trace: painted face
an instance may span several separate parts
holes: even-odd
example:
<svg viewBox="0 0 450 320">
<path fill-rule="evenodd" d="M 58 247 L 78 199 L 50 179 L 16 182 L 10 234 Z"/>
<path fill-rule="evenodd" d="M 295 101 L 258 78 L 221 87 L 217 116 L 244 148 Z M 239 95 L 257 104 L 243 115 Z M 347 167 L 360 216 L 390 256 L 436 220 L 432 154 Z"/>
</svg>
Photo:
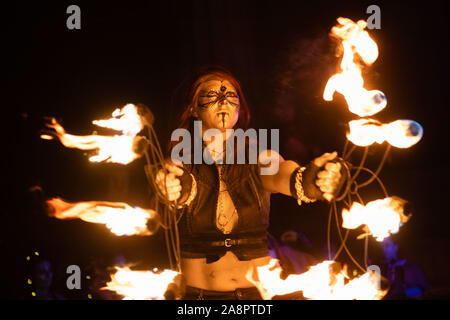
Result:
<svg viewBox="0 0 450 320">
<path fill-rule="evenodd" d="M 222 81 L 218 80 L 210 80 L 200 84 L 197 106 L 194 113 L 202 122 L 203 129 L 208 129 L 215 128 L 220 130 L 231 129 L 237 123 L 239 115 L 239 98 L 236 89 L 226 80 Z"/>
</svg>

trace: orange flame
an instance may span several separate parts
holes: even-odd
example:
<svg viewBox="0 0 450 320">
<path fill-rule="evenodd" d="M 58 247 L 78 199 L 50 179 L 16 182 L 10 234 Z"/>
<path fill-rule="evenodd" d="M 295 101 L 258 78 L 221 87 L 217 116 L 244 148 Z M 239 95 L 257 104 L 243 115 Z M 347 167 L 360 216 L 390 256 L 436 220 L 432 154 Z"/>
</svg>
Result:
<svg viewBox="0 0 450 320">
<path fill-rule="evenodd" d="M 155 232 L 149 230 L 147 226 L 149 221 L 157 223 L 159 216 L 154 210 L 144 209 L 137 207 L 133 208 L 125 203 L 117 202 L 95 201 L 72 203 L 66 202 L 59 198 L 55 198 L 47 201 L 47 203 L 52 210 L 50 216 L 60 219 L 73 219 L 78 218 L 84 221 L 94 223 L 105 224 L 108 229 L 113 233 L 120 236 L 125 235 L 151 235 Z"/>
<path fill-rule="evenodd" d="M 46 140 L 53 140 L 53 136 L 45 134 L 42 134 L 40 137 L 41 139 Z"/>
<path fill-rule="evenodd" d="M 112 129 L 123 132 L 121 135 L 110 136 L 92 135 L 80 136 L 67 134 L 62 126 L 53 118 L 47 127 L 54 130 L 53 134 L 57 137 L 64 146 L 71 148 L 77 148 L 83 150 L 96 150 L 97 154 L 88 159 L 92 162 L 101 162 L 105 161 L 114 163 L 127 164 L 133 161 L 142 155 L 135 152 L 135 146 L 142 138 L 136 136 L 143 128 L 143 124 L 137 110 L 136 106 L 132 104 L 128 104 L 121 109 L 117 109 L 112 113 L 113 118 L 105 120 L 94 120 L 93 123 L 98 126 Z M 40 137 L 49 140 L 49 135 L 45 134 Z"/>
<path fill-rule="evenodd" d="M 101 290 L 107 290 L 114 291 L 118 294 L 124 296 L 123 300 L 162 300 L 169 284 L 173 282 L 178 273 L 178 272 L 171 270 L 165 270 L 159 273 L 148 271 L 133 271 L 128 267 L 116 267 L 116 273 L 111 275 L 112 280 L 107 283 L 106 287 L 101 288 Z"/>
<path fill-rule="evenodd" d="M 341 41 L 343 48 L 343 55 L 340 67 L 341 71 L 331 77 L 328 81 L 323 94 L 323 99 L 327 101 L 333 100 L 333 95 L 336 91 L 344 95 L 350 111 L 360 116 L 360 117 L 373 115 L 384 109 L 387 103 L 385 96 L 380 90 L 373 90 L 369 91 L 364 88 L 364 82 L 359 64 L 355 62 L 355 55 L 357 54 L 365 64 L 370 65 L 378 58 L 378 49 L 377 45 L 365 30 L 367 23 L 361 20 L 356 23 L 349 19 L 341 17 L 337 19 L 339 25 L 332 28 L 331 34 Z"/>
<path fill-rule="evenodd" d="M 350 210 L 344 209 L 342 213 L 343 221 L 343 227 L 347 229 L 355 229 L 363 225 L 365 225 L 367 232 L 375 237 L 377 241 L 383 241 L 383 239 L 398 232 L 400 227 L 409 220 L 409 216 L 404 215 L 404 205 L 406 201 L 397 197 L 388 197 L 388 198 L 372 201 L 368 203 L 364 206 L 360 203 L 354 202 Z"/>
<path fill-rule="evenodd" d="M 316 265 L 311 267 L 308 271 L 302 274 L 291 274 L 284 280 L 280 277 L 282 270 L 278 263 L 278 259 L 271 259 L 267 265 L 261 266 L 249 271 L 246 276 L 248 280 L 254 284 L 260 292 L 263 298 L 267 300 L 276 295 L 283 295 L 294 292 L 301 291 L 306 299 L 317 300 L 352 300 L 359 299 L 366 300 L 381 299 L 387 292 L 379 288 L 380 278 L 373 272 L 368 272 L 358 278 L 349 280 L 344 270 L 336 270 L 337 264 L 333 261 L 325 261 Z"/>
<path fill-rule="evenodd" d="M 121 132 L 125 135 L 130 136 L 136 136 L 143 128 L 142 120 L 138 113 L 137 108 L 134 104 L 127 104 L 121 109 L 117 108 L 112 114 L 113 118 L 105 120 L 94 120 L 93 123 L 98 126 L 113 129 Z"/>
<path fill-rule="evenodd" d="M 331 101 L 335 92 L 339 92 L 345 97 L 350 111 L 361 117 L 372 116 L 385 108 L 387 103 L 385 95 L 380 90 L 373 90 L 369 91 L 365 89 L 360 64 L 354 60 L 356 55 L 367 65 L 374 63 L 378 56 L 378 49 L 377 45 L 365 30 L 367 23 L 361 20 L 356 23 L 346 18 L 337 18 L 339 25 L 332 28 L 331 34 L 342 42 L 343 54 L 339 72 L 328 79 L 322 98 L 327 101 Z M 350 132 L 346 135 L 350 141 L 359 146 L 368 146 L 376 142 L 380 144 L 386 141 L 397 148 L 408 148 L 420 141 L 423 134 L 423 129 L 417 122 L 410 120 L 399 120 L 386 124 L 370 119 L 361 119 L 349 122 Z"/>
<path fill-rule="evenodd" d="M 408 148 L 420 141 L 423 135 L 423 129 L 417 122 L 410 120 L 398 120 L 387 124 L 383 124 L 378 121 L 370 119 L 361 119 L 357 120 L 349 121 L 349 131 L 346 138 L 356 145 L 361 146 L 368 146 L 376 142 L 380 144 L 386 141 L 393 146 L 399 148 Z"/>
</svg>

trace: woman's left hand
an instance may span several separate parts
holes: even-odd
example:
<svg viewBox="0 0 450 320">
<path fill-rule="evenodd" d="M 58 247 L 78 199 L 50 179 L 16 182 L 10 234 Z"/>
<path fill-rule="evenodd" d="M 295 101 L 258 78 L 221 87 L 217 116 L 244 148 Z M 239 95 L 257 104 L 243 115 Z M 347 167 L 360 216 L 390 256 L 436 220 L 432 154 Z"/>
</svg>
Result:
<svg viewBox="0 0 450 320">
<path fill-rule="evenodd" d="M 332 153 L 326 153 L 319 157 L 314 160 L 314 164 L 320 168 L 324 167 L 324 169 L 319 171 L 315 183 L 319 189 L 323 192 L 323 196 L 326 200 L 330 201 L 332 200 L 341 180 L 341 174 L 340 172 L 341 168 L 341 164 L 337 162 L 330 162 L 337 157 L 337 151 Z"/>
</svg>

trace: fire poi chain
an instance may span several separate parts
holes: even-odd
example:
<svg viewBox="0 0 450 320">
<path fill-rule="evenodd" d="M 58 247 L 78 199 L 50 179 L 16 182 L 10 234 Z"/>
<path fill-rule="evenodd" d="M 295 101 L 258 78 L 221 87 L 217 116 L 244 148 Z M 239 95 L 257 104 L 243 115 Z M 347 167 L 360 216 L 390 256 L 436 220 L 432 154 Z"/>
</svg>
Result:
<svg viewBox="0 0 450 320">
<path fill-rule="evenodd" d="M 390 145 L 399 148 L 409 148 L 420 140 L 423 134 L 423 129 L 417 122 L 410 120 L 396 120 L 384 125 L 371 117 L 385 109 L 387 105 L 387 100 L 383 92 L 376 90 L 367 90 L 364 86 L 362 67 L 356 60 L 357 55 L 367 65 L 373 64 L 378 56 L 378 47 L 366 30 L 367 23 L 362 20 L 355 22 L 346 18 L 337 18 L 338 25 L 331 29 L 331 35 L 339 40 L 344 50 L 339 71 L 328 80 L 323 96 L 326 101 L 332 101 L 335 91 L 345 96 L 349 111 L 362 119 L 349 121 L 349 131 L 346 138 L 355 146 L 349 151 L 345 148 L 341 160 L 347 169 L 349 179 L 343 195 L 331 203 L 330 214 L 336 209 L 336 202 L 343 200 L 347 208 L 342 211 L 342 227 L 348 230 L 363 226 L 365 233 L 361 236 L 367 240 L 369 235 L 374 236 L 378 242 L 398 231 L 400 226 L 408 220 L 403 210 L 404 200 L 396 197 L 388 197 L 384 187 L 385 198 L 364 204 L 345 200 L 348 194 L 365 186 L 375 180 L 381 183 L 377 176 L 384 162 L 384 156 L 379 167 L 375 172 L 363 167 L 368 147 L 374 143 L 384 143 L 388 145 L 386 155 Z M 147 160 L 146 171 L 148 175 L 155 175 L 151 165 L 163 162 L 159 146 L 153 130 L 153 117 L 150 112 L 129 103 L 121 109 L 116 109 L 110 119 L 93 121 L 94 125 L 119 131 L 121 135 L 107 136 L 94 135 L 78 136 L 67 134 L 62 126 L 53 118 L 48 125 L 48 131 L 42 133 L 42 139 L 58 138 L 65 147 L 92 150 L 98 153 L 88 159 L 92 162 L 114 162 L 126 165 L 143 155 Z M 339 270 L 332 268 L 337 255 L 334 259 L 317 264 L 301 275 L 290 275 L 283 281 L 277 259 L 272 259 L 267 265 L 250 270 L 246 278 L 257 287 L 264 299 L 270 299 L 274 296 L 299 291 L 308 299 L 380 299 L 387 293 L 379 288 L 379 275 L 369 271 L 357 278 L 351 279 L 343 269 Z M 105 224 L 116 235 L 152 235 L 158 227 L 164 224 L 158 211 L 132 207 L 125 203 L 98 201 L 71 203 L 58 199 L 53 199 L 47 202 L 53 210 L 51 216 L 60 219 L 69 219 L 78 218 L 88 222 Z M 169 284 L 173 282 L 179 272 L 171 270 L 157 271 L 134 271 L 128 268 L 117 268 L 111 280 L 104 289 L 115 291 L 126 299 L 164 299 L 164 294 Z M 346 159 L 357 146 L 366 148 L 361 165 L 352 168 Z M 207 316 L 213 312 L 205 307 L 189 307 L 185 306 L 178 310 L 178 314 L 197 314 Z M 361 171 L 372 173 L 372 177 L 363 183 L 357 183 L 356 179 Z M 256 304 L 253 309 L 248 305 L 232 312 L 255 312 Z M 145 127 L 148 131 L 150 137 L 137 136 Z M 225 307 L 224 312 L 231 312 L 231 308 Z M 344 240 L 340 248 L 346 248 Z M 351 169 L 356 171 L 352 176 Z"/>
</svg>

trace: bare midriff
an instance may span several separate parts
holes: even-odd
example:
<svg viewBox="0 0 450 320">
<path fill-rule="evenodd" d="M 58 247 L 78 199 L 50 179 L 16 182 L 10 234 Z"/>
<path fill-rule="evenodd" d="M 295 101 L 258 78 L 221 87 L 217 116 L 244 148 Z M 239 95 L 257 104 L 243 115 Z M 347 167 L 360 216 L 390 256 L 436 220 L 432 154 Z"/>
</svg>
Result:
<svg viewBox="0 0 450 320">
<path fill-rule="evenodd" d="M 230 250 L 226 254 L 217 261 L 209 264 L 206 263 L 206 258 L 197 259 L 183 258 L 181 261 L 182 272 L 186 280 L 186 285 L 206 290 L 223 291 L 232 291 L 238 288 L 246 288 L 254 286 L 246 277 L 247 272 L 258 266 L 266 265 L 269 261 L 270 257 L 263 257 L 247 261 L 240 261 Z"/>
</svg>

